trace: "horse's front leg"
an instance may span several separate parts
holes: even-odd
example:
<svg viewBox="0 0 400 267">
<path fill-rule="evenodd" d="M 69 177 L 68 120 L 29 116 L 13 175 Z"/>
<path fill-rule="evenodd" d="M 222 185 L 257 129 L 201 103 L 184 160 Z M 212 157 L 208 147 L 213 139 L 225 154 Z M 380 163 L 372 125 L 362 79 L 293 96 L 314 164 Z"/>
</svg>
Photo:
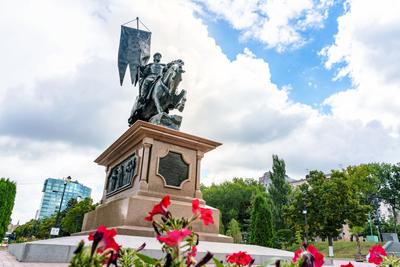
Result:
<svg viewBox="0 0 400 267">
<path fill-rule="evenodd" d="M 185 106 L 186 100 L 186 91 L 182 89 L 181 93 L 178 95 L 178 99 L 176 107 L 180 112 L 182 112 Z"/>
</svg>

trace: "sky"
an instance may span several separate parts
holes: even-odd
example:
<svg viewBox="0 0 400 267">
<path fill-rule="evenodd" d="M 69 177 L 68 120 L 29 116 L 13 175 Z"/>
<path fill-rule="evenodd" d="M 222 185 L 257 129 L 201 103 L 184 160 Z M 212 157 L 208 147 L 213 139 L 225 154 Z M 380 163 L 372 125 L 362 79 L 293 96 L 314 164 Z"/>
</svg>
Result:
<svg viewBox="0 0 400 267">
<path fill-rule="evenodd" d="M 303 178 L 308 171 L 315 169 L 327 172 L 350 165 L 372 162 L 398 162 L 400 147 L 400 106 L 399 102 L 400 76 L 400 31 L 399 0 L 352 0 L 344 1 L 320 0 L 170 0 L 147 0 L 57 1 L 9 0 L 0 2 L 0 135 L 0 177 L 8 177 L 17 182 L 16 202 L 12 217 L 14 222 L 24 222 L 34 217 L 40 203 L 43 181 L 49 177 L 72 177 L 93 189 L 92 196 L 96 202 L 100 199 L 105 176 L 105 169 L 92 161 L 128 128 L 127 119 L 138 89 L 127 82 L 121 87 L 118 80 L 117 59 L 120 25 L 138 16 L 152 33 L 152 53 L 161 52 L 163 63 L 179 58 L 185 61 L 185 73 L 180 87 L 188 90 L 181 131 L 222 142 L 222 146 L 206 154 L 202 162 L 201 181 L 205 184 L 217 183 L 237 177 L 258 178 L 271 168 L 273 153 L 285 160 L 288 176 L 297 179 Z"/>
</svg>

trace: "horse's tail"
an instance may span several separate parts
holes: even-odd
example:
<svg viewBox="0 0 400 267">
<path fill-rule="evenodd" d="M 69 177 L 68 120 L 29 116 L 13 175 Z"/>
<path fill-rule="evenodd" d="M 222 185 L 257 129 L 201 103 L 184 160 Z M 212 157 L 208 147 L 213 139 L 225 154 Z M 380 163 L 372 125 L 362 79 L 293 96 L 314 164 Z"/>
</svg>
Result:
<svg viewBox="0 0 400 267">
<path fill-rule="evenodd" d="M 135 110 L 131 115 L 128 120 L 129 127 L 133 125 L 139 118 L 138 114 L 138 110 Z"/>
</svg>

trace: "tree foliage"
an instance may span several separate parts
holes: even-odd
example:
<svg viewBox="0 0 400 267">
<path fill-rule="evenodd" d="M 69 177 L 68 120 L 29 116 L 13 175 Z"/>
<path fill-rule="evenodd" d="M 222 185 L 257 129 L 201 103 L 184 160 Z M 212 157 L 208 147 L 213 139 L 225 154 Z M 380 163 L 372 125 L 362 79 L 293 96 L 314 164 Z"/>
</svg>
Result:
<svg viewBox="0 0 400 267">
<path fill-rule="evenodd" d="M 239 223 L 234 219 L 230 219 L 232 220 L 229 222 L 228 228 L 226 233 L 227 235 L 232 237 L 235 244 L 236 243 L 241 243 L 242 241 L 242 234 L 241 232 Z"/>
<path fill-rule="evenodd" d="M 65 236 L 80 231 L 82 226 L 84 214 L 94 209 L 96 207 L 91 203 L 93 202 L 91 198 L 87 198 L 79 202 L 75 199 L 71 199 L 68 203 L 66 209 L 61 212 L 59 218 L 61 222 L 60 236 Z M 45 239 L 50 238 L 50 232 L 51 228 L 56 226 L 56 220 L 57 214 L 52 215 L 52 216 L 38 220 L 33 219 L 24 224 L 17 227 L 14 232 L 17 240 L 23 241 L 33 239 Z"/>
<path fill-rule="evenodd" d="M 52 227 L 55 227 L 56 219 L 56 215 L 53 215 L 53 216 L 45 218 L 38 220 L 33 219 L 22 225 L 16 228 L 14 232 L 16 237 L 17 241 L 24 241 L 34 239 L 46 239 L 50 237 L 50 231 Z"/>
<path fill-rule="evenodd" d="M 367 219 L 367 215 L 370 207 L 367 202 L 367 194 L 373 193 L 373 189 L 367 186 L 367 180 L 362 180 L 362 177 L 370 179 L 367 175 L 362 175 L 358 173 L 365 173 L 359 169 L 354 168 L 350 170 L 333 170 L 329 176 L 319 171 L 311 171 L 307 183 L 302 185 L 291 194 L 291 199 L 289 204 L 285 209 L 285 217 L 296 230 L 305 229 L 304 214 L 301 212 L 306 209 L 307 213 L 309 236 L 328 238 L 331 244 L 332 238 L 339 236 L 343 225 L 347 223 L 351 226 L 364 225 Z"/>
<path fill-rule="evenodd" d="M 286 176 L 285 163 L 283 159 L 279 159 L 277 155 L 272 155 L 273 161 L 272 171 L 270 174 L 271 183 L 268 188 L 269 195 L 272 202 L 273 222 L 276 229 L 281 229 L 285 228 L 283 216 L 283 207 L 288 204 L 288 198 L 290 191 L 290 186 L 286 180 Z"/>
<path fill-rule="evenodd" d="M 246 232 L 248 227 L 248 222 L 250 218 L 250 213 L 251 201 L 255 193 L 265 191 L 263 186 L 259 184 L 256 180 L 252 179 L 235 178 L 231 181 L 227 181 L 220 184 L 212 184 L 210 187 L 202 186 L 203 197 L 207 204 L 219 209 L 222 214 L 222 223 L 224 224 L 224 228 L 227 229 L 229 222 L 233 219 L 237 220 L 241 227 L 242 231 Z"/>
<path fill-rule="evenodd" d="M 252 206 L 250 222 L 249 233 L 249 243 L 269 247 L 273 246 L 274 231 L 272 219 L 272 214 L 270 205 L 267 200 L 264 194 L 257 194 L 254 199 Z"/>
<path fill-rule="evenodd" d="M 392 212 L 394 220 L 394 231 L 398 232 L 397 231 L 397 210 L 400 206 L 400 163 L 395 165 L 387 164 L 380 164 L 378 168 L 378 175 L 381 181 L 379 190 L 378 195 L 379 198 L 391 207 Z"/>
<path fill-rule="evenodd" d="M 15 182 L 8 180 L 10 179 L 1 178 L 0 181 L 0 241 L 3 239 L 7 230 L 8 225 L 9 225 L 12 212 L 14 205 L 15 198 L 16 192 L 16 186 Z"/>
<path fill-rule="evenodd" d="M 86 213 L 95 209 L 95 205 L 93 205 L 93 200 L 90 198 L 85 198 L 85 199 L 75 204 L 67 209 L 65 214 L 61 222 L 61 227 L 63 231 L 68 233 L 69 234 L 75 233 L 81 231 L 84 215 Z"/>
</svg>

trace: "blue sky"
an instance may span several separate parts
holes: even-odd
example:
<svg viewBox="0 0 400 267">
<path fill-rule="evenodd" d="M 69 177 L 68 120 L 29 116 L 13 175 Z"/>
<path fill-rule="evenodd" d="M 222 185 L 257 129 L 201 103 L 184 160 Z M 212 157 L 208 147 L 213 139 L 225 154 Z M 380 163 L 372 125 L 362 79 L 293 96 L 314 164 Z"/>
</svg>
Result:
<svg viewBox="0 0 400 267">
<path fill-rule="evenodd" d="M 214 38 L 217 43 L 230 60 L 234 60 L 237 54 L 242 53 L 247 46 L 258 58 L 263 58 L 269 65 L 272 78 L 272 82 L 282 88 L 289 85 L 291 89 L 289 96 L 291 100 L 305 104 L 311 105 L 324 113 L 329 112 L 329 107 L 321 105 L 324 99 L 339 91 L 345 90 L 351 87 L 351 83 L 350 78 L 346 77 L 333 81 L 336 72 L 335 68 L 328 70 L 324 67 L 323 57 L 318 54 L 321 49 L 334 43 L 334 37 L 338 30 L 338 25 L 337 18 L 345 13 L 342 1 L 336 1 L 334 5 L 329 9 L 329 15 L 322 28 L 312 29 L 308 29 L 301 34 L 308 40 L 304 45 L 298 48 L 291 48 L 279 53 L 275 48 L 267 48 L 265 44 L 257 40 L 249 39 L 245 41 L 241 40 L 241 31 L 233 28 L 231 23 L 220 17 L 216 16 L 203 5 L 208 12 L 201 15 L 197 14 L 208 27 L 210 37 Z"/>
</svg>

